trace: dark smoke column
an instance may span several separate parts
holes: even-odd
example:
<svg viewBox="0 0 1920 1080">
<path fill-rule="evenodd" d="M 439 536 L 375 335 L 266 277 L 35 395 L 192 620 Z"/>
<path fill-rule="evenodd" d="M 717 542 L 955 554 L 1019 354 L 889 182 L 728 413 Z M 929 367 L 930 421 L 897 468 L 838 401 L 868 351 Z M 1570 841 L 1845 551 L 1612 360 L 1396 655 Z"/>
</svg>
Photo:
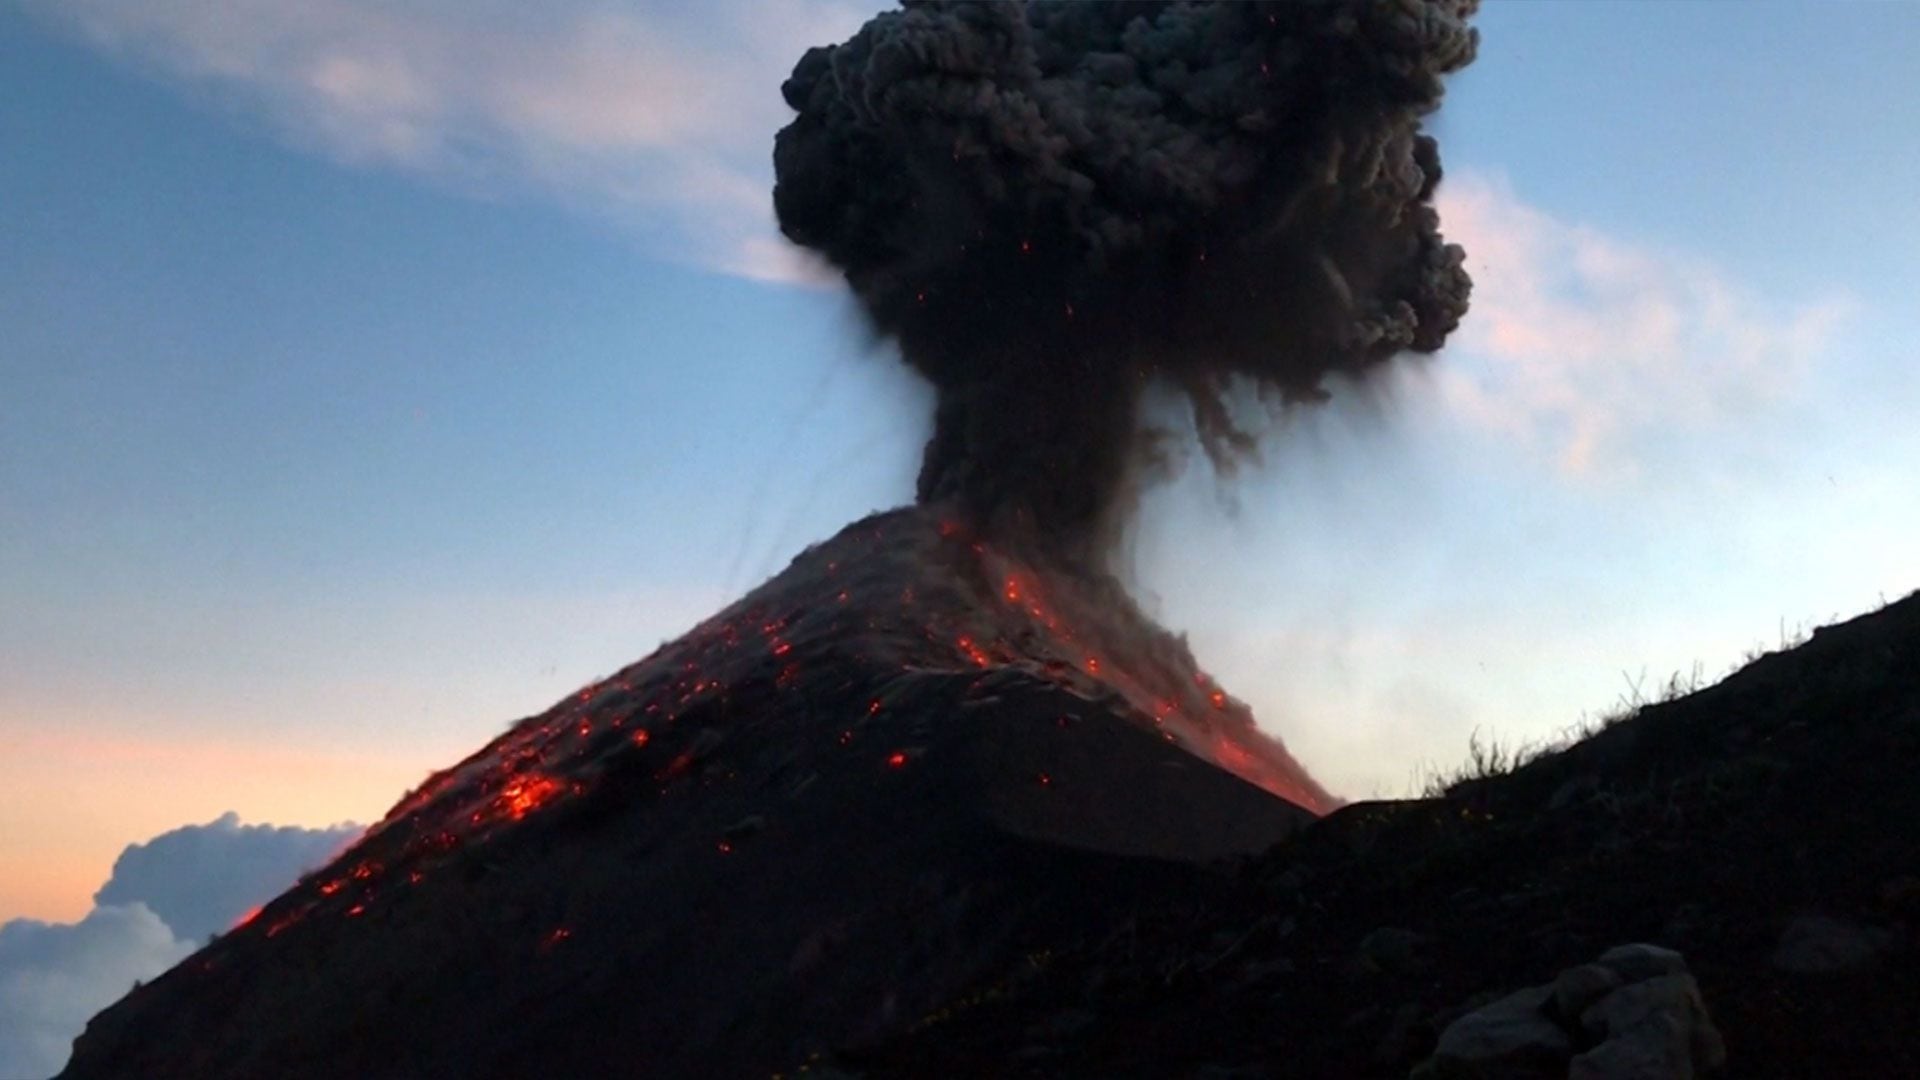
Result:
<svg viewBox="0 0 1920 1080">
<path fill-rule="evenodd" d="M 1460 248 L 1443 242 L 1430 198 L 1441 175 L 1436 147 L 1420 126 L 1442 97 L 1442 77 L 1472 60 L 1478 35 L 1465 24 L 1478 0 L 1294 0 L 1282 3 L 905 2 L 902 10 L 878 15 L 845 44 L 809 49 L 782 90 L 797 116 L 775 141 L 775 204 L 783 232 L 841 268 L 877 330 L 898 339 L 907 362 L 936 384 L 940 404 L 918 483 L 921 500 L 956 498 L 984 523 L 1032 528 L 1071 552 L 1093 555 L 1110 536 L 1143 445 L 1137 405 L 1148 380 L 1163 379 L 1186 393 L 1205 449 L 1219 461 L 1247 448 L 1225 405 L 1231 383 L 1245 380 L 1286 400 L 1319 400 L 1328 373 L 1364 374 L 1404 350 L 1436 351 L 1466 310 L 1469 285 Z"/>
</svg>

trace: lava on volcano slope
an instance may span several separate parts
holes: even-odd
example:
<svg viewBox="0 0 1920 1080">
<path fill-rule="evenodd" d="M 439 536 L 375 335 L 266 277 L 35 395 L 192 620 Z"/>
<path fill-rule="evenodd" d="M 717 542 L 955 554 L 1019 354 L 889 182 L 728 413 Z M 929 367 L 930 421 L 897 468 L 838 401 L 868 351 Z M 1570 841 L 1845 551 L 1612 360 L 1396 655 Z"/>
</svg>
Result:
<svg viewBox="0 0 1920 1080">
<path fill-rule="evenodd" d="M 1193 662 L 1180 640 L 1146 622 L 1113 581 L 1069 573 L 976 536 L 937 506 L 877 514 L 802 554 L 782 574 L 655 654 L 523 721 L 405 797 L 357 845 L 188 961 L 95 1019 L 67 1075 L 341 1075 L 459 1045 L 466 1075 L 556 1068 L 552 1039 L 598 1016 L 625 1032 L 615 1041 L 659 1075 L 691 1075 L 716 1062 L 753 1070 L 791 1064 L 799 1053 L 892 1033 L 1019 949 L 1103 929 L 1154 890 L 1174 887 L 1210 859 L 1262 850 L 1332 802 Z M 391 1015 L 367 1018 L 366 1001 L 384 1001 Z M 591 1072 L 601 1059 L 582 1057 L 566 1067 Z"/>
<path fill-rule="evenodd" d="M 740 700 L 735 691 L 773 669 L 773 690 L 793 688 L 809 663 L 842 662 L 846 648 L 864 665 L 903 674 L 1014 671 L 1041 677 L 1084 699 L 1106 699 L 1174 745 L 1316 815 L 1337 805 L 1276 740 L 1257 729 L 1250 712 L 1197 668 L 1183 642 L 1145 619 L 1115 580 L 1056 570 L 980 539 L 936 507 L 882 514 L 848 527 L 838 540 L 800 554 L 785 574 L 646 659 L 571 695 L 546 713 L 521 722 L 464 762 L 429 778 L 368 833 L 344 871 L 328 871 L 277 902 L 264 932 L 275 935 L 312 913 L 373 903 L 400 872 L 403 884 L 416 884 L 457 849 L 484 839 L 493 831 L 585 794 L 609 771 L 646 773 L 665 790 L 707 752 L 714 734 L 688 718 L 725 715 L 750 726 L 749 703 L 765 716 L 770 703 Z M 886 705 L 875 697 L 835 740 L 843 746 Z M 899 768 L 907 755 L 890 750 L 883 763 Z"/>
</svg>

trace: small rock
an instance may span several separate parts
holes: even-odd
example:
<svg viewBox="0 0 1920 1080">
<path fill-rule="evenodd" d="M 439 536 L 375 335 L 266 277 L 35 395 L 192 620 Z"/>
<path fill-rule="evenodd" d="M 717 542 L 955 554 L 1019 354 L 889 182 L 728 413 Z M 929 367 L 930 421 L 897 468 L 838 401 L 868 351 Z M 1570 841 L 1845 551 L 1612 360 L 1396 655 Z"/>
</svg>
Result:
<svg viewBox="0 0 1920 1080">
<path fill-rule="evenodd" d="M 1358 945 L 1359 961 L 1362 967 L 1372 972 L 1387 972 L 1401 969 L 1411 963 L 1419 946 L 1424 940 L 1421 935 L 1403 928 L 1383 927 L 1370 932 L 1362 938 Z"/>
<path fill-rule="evenodd" d="M 1067 1008 L 1053 1016 L 1041 1026 L 1040 1034 L 1056 1040 L 1071 1041 L 1096 1025 L 1098 1018 L 1092 1011 L 1081 1008 Z"/>
<path fill-rule="evenodd" d="M 1592 776 L 1580 776 L 1567 781 L 1559 786 L 1548 799 L 1548 810 L 1553 811 L 1561 810 L 1576 803 L 1588 801 L 1599 788 L 1598 779 Z"/>
<path fill-rule="evenodd" d="M 1432 1061 L 1436 1076 L 1557 1076 L 1563 1074 L 1572 1049 L 1568 1034 L 1544 1013 L 1552 998 L 1552 987 L 1546 985 L 1516 992 L 1459 1018 L 1441 1033 Z"/>
<path fill-rule="evenodd" d="M 1821 916 L 1807 916 L 1795 920 L 1788 926 L 1772 956 L 1771 963 L 1776 969 L 1796 974 L 1836 974 L 1862 970 L 1871 966 L 1896 942 L 1895 936 L 1888 931 Z"/>
<path fill-rule="evenodd" d="M 1613 969 L 1596 963 L 1590 963 L 1563 970 L 1552 985 L 1555 1013 L 1564 1020 L 1570 1023 L 1583 1015 L 1595 1003 L 1622 985 L 1622 979 Z"/>
<path fill-rule="evenodd" d="M 1625 983 L 1633 983 L 1660 976 L 1685 973 L 1687 966 L 1683 956 L 1678 951 L 1651 944 L 1638 943 L 1614 947 L 1603 954 L 1597 963 L 1612 970 Z"/>
<path fill-rule="evenodd" d="M 1288 958 L 1274 958 L 1266 960 L 1258 960 L 1247 963 L 1240 971 L 1240 981 L 1242 985 L 1250 986 L 1283 981 L 1296 973 L 1296 965 Z"/>
<path fill-rule="evenodd" d="M 723 833 L 723 838 L 730 842 L 736 842 L 756 834 L 764 829 L 767 823 L 763 815 L 753 814 L 743 818 L 728 827 Z"/>
</svg>

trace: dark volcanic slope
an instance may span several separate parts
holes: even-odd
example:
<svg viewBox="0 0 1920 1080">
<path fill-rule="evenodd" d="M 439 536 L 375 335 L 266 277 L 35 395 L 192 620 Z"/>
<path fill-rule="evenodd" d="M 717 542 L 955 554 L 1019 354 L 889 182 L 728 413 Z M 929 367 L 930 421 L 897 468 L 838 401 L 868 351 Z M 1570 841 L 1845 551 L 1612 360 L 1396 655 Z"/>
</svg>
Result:
<svg viewBox="0 0 1920 1080">
<path fill-rule="evenodd" d="M 1920 1077 L 1920 660 L 1920 593 L 1882 610 L 1818 632 L 1805 646 L 1763 657 L 1718 685 L 1643 710 L 1574 746 L 1510 773 L 1458 784 L 1443 798 L 1352 805 L 1295 834 L 1231 881 L 1211 879 L 1097 947 L 1066 952 L 996 996 L 879 1053 L 844 1062 L 866 1076 L 1001 1076 L 1401 1078 L 1432 1049 L 1437 1031 L 1482 996 L 1538 984 L 1618 943 L 1651 940 L 1685 952 L 1728 1047 L 1727 1077 L 1785 1080 Z M 1836 970 L 1815 974 L 1775 960 L 1777 948 L 1812 918 L 1851 928 L 1833 938 Z M 1844 959 L 1848 942 L 1875 942 L 1877 954 Z"/>
<path fill-rule="evenodd" d="M 801 556 L 779 577 L 650 658 L 524 722 L 409 796 L 356 847 L 177 968 L 96 1017 L 79 1041 L 65 1077 L 753 1075 L 791 1066 L 815 1050 L 895 1034 L 1014 959 L 1101 933 L 1148 901 L 1195 888 L 1207 859 L 1260 850 L 1308 820 L 1327 798 L 1194 664 L 1181 643 L 1146 623 L 1111 583 L 1043 573 L 921 508 L 873 517 Z"/>
</svg>

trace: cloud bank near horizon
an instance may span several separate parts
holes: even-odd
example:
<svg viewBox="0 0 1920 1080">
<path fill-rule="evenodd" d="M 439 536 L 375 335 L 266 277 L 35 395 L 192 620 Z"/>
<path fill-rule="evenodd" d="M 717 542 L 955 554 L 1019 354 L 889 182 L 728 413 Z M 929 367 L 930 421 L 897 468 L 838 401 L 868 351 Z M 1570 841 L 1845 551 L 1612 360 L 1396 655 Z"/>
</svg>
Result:
<svg viewBox="0 0 1920 1080">
<path fill-rule="evenodd" d="M 0 1077 L 48 1077 L 66 1065 L 73 1039 L 93 1015 L 125 994 L 137 981 L 154 978 L 195 951 L 211 935 L 229 927 L 356 838 L 363 828 L 346 823 L 321 829 L 243 824 L 231 811 L 206 824 L 184 826 L 125 849 L 86 917 L 73 924 L 21 918 L 0 923 Z"/>
</svg>

